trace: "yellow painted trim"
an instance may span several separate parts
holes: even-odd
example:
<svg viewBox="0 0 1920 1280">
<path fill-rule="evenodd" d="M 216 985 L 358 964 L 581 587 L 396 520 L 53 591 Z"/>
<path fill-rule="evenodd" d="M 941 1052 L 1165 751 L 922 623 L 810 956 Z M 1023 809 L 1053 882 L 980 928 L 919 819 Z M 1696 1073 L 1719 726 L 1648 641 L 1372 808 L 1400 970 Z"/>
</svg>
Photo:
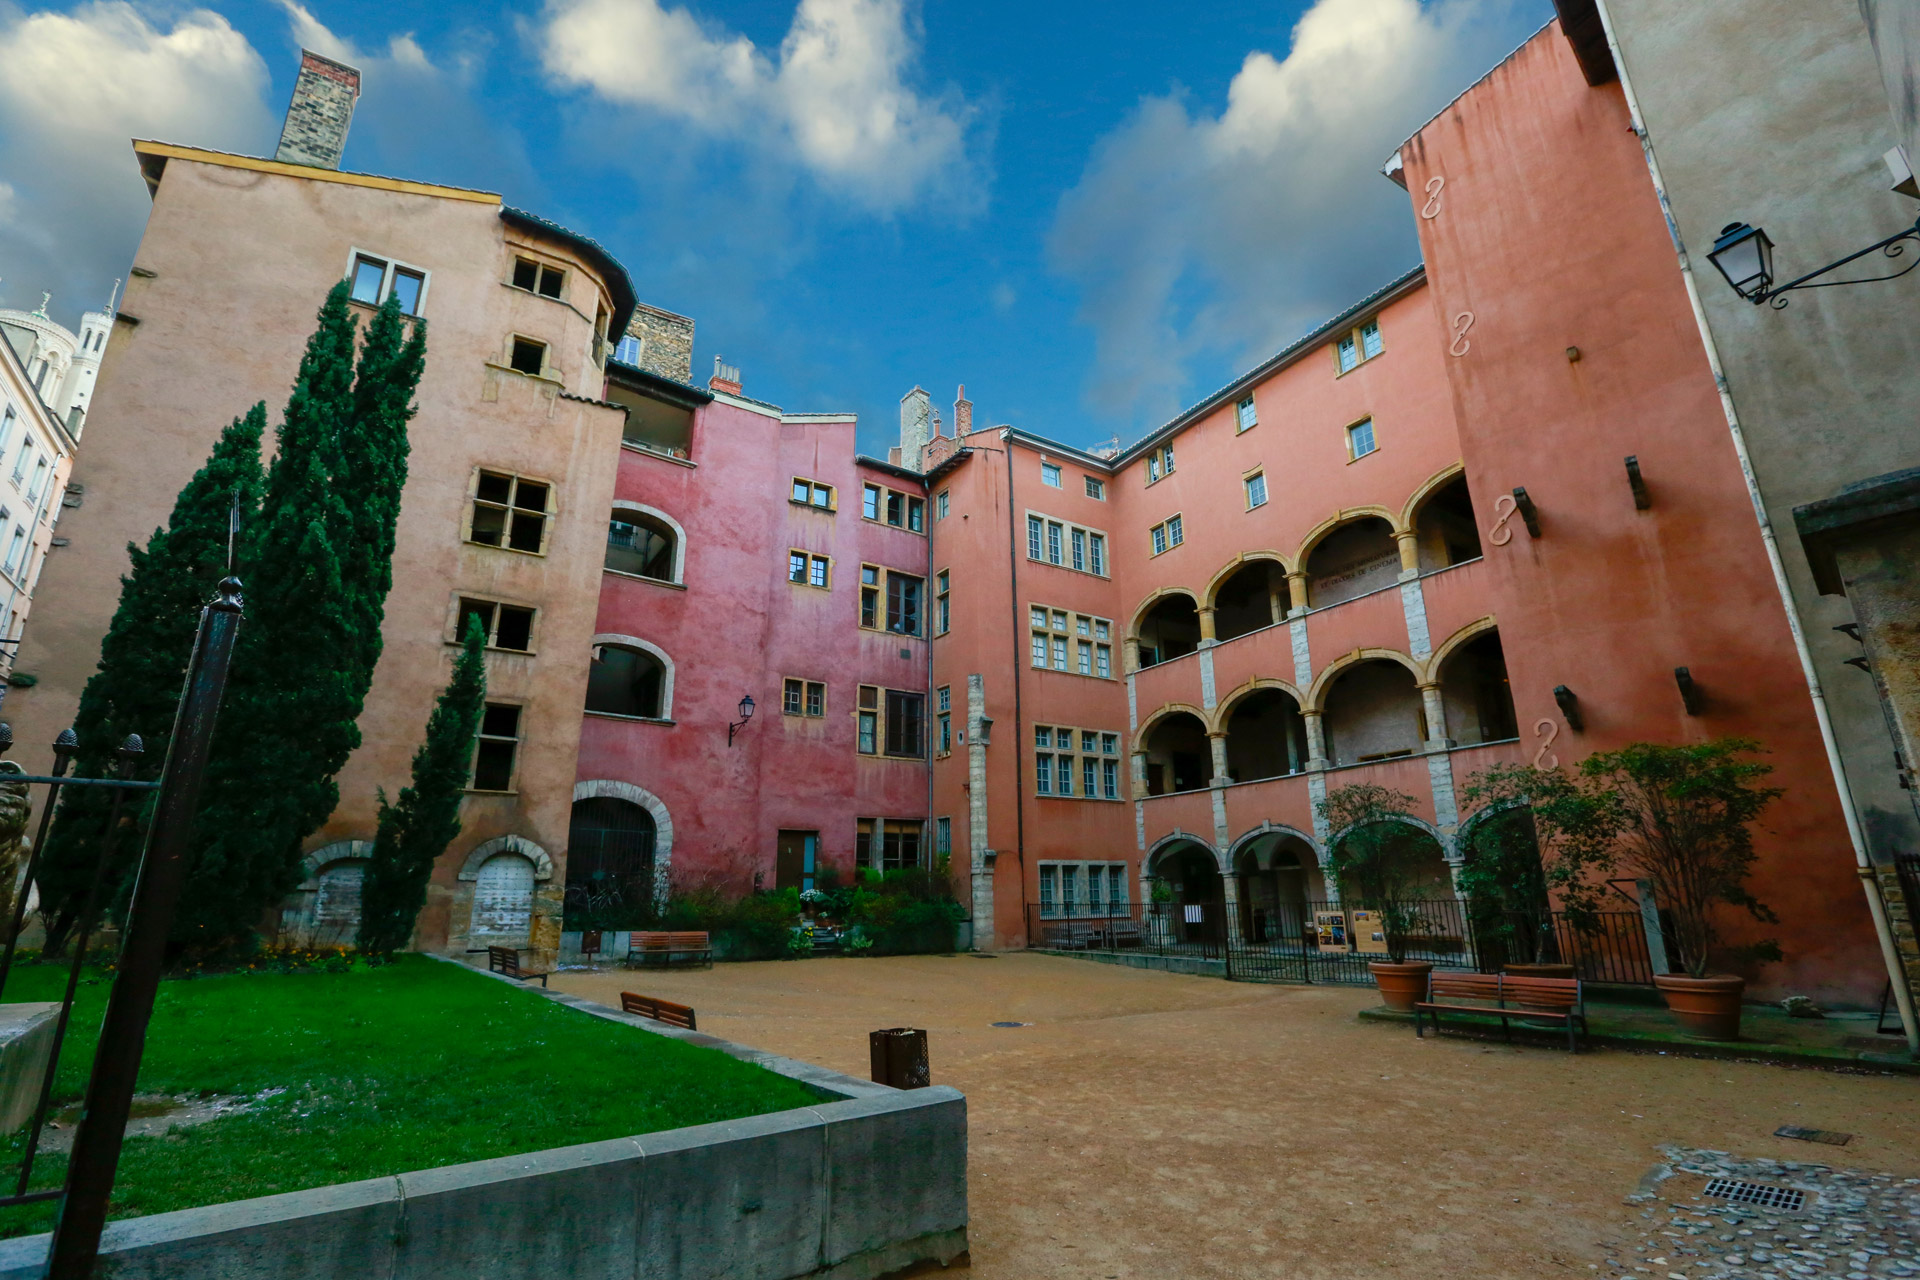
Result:
<svg viewBox="0 0 1920 1280">
<path fill-rule="evenodd" d="M 365 174 L 338 171 L 145 140 L 135 140 L 133 146 L 137 155 L 182 159 L 219 166 L 402 193 L 465 201 L 497 206 L 503 203 L 499 194 Z"/>
</svg>

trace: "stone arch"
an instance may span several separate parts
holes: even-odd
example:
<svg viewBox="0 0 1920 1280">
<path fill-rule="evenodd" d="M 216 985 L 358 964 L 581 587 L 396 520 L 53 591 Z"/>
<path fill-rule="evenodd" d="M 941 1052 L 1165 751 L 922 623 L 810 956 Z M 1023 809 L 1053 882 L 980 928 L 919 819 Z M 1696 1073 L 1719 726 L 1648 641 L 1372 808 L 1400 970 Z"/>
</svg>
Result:
<svg viewBox="0 0 1920 1280">
<path fill-rule="evenodd" d="M 649 813 L 655 824 L 654 871 L 656 900 L 664 899 L 668 892 L 674 828 L 670 812 L 664 802 L 651 792 L 635 784 L 616 780 L 597 779 L 576 781 L 571 798 L 575 801 L 596 798 L 616 798 L 638 805 Z"/>
<path fill-rule="evenodd" d="M 1147 597 L 1135 611 L 1126 636 L 1143 668 L 1196 652 L 1202 641 L 1198 598 L 1184 586 L 1159 589 Z M 1184 601 L 1190 616 L 1160 616 L 1168 611 L 1168 606 Z"/>
<path fill-rule="evenodd" d="M 1203 594 L 1204 607 L 1213 611 L 1215 639 L 1221 643 L 1264 628 L 1283 624 L 1295 604 L 1290 577 L 1293 568 L 1278 550 L 1254 550 L 1241 553 L 1228 562 L 1210 580 Z M 1276 599 L 1279 605 L 1277 618 L 1273 616 Z"/>
<path fill-rule="evenodd" d="M 1304 706 L 1305 700 L 1300 690 L 1288 681 L 1274 677 L 1254 677 L 1232 690 L 1220 696 L 1211 718 L 1202 717 L 1210 732 L 1224 732 L 1236 704 L 1261 689 L 1275 689 L 1290 695 L 1297 704 Z"/>
<path fill-rule="evenodd" d="M 1414 528 L 1419 510 L 1432 495 L 1458 477 L 1465 477 L 1464 462 L 1456 462 L 1444 467 L 1418 486 L 1403 506 L 1397 528 L 1408 531 Z"/>
<path fill-rule="evenodd" d="M 1258 561 L 1268 561 L 1279 565 L 1283 572 L 1294 572 L 1294 565 L 1283 552 L 1276 549 L 1256 549 L 1239 553 L 1223 565 L 1208 582 L 1201 595 L 1202 607 L 1214 607 L 1220 586 L 1248 563 Z"/>
<path fill-rule="evenodd" d="M 1308 608 L 1324 608 L 1392 587 L 1399 582 L 1411 539 L 1399 526 L 1398 514 L 1380 506 L 1343 510 L 1340 517 L 1317 528 L 1304 543 L 1299 558 Z"/>
<path fill-rule="evenodd" d="M 663 669 L 659 700 L 659 720 L 672 720 L 673 698 L 675 682 L 675 664 L 666 651 L 653 643 L 633 636 L 616 633 L 600 633 L 593 636 L 592 643 L 595 647 L 604 645 L 638 650 L 651 655 L 661 663 Z"/>
<path fill-rule="evenodd" d="M 685 585 L 685 561 L 688 543 L 685 529 L 674 517 L 656 507 L 635 501 L 616 498 L 611 504 L 611 509 L 616 512 L 628 512 L 653 518 L 666 525 L 672 532 L 675 540 L 672 561 L 672 577 L 668 580 L 677 585 Z"/>
<path fill-rule="evenodd" d="M 1324 713 L 1326 692 L 1345 670 L 1365 662 L 1377 660 L 1388 660 L 1403 666 L 1412 674 L 1417 684 L 1426 680 L 1426 672 L 1419 661 L 1402 652 L 1384 648 L 1362 648 L 1354 650 L 1334 660 L 1319 673 L 1308 690 L 1302 706 L 1305 712 Z"/>
<path fill-rule="evenodd" d="M 1133 735 L 1136 751 L 1144 739 L 1159 723 L 1173 715 L 1183 713 L 1191 715 L 1200 720 L 1203 726 L 1211 728 L 1206 711 L 1192 704 L 1180 703 L 1168 703 L 1149 713 L 1139 724 Z"/>
<path fill-rule="evenodd" d="M 1212 857 L 1217 871 L 1222 871 L 1225 865 L 1221 855 L 1208 838 L 1176 828 L 1150 844 L 1141 859 L 1142 876 L 1152 879 L 1152 872 L 1159 858 L 1175 846 L 1189 844 L 1199 847 Z"/>
<path fill-rule="evenodd" d="M 555 872 L 552 859 L 542 847 L 530 840 L 516 835 L 504 835 L 481 843 L 474 848 L 465 859 L 456 877 L 462 881 L 477 881 L 481 866 L 498 853 L 515 853 L 526 858 L 534 864 L 534 877 L 536 881 L 550 880 Z"/>
<path fill-rule="evenodd" d="M 1227 853 L 1228 864 L 1233 865 L 1244 848 L 1263 837 L 1274 835 L 1296 839 L 1302 842 L 1313 852 L 1316 862 L 1324 857 L 1324 850 L 1311 834 L 1286 824 L 1264 821 L 1234 839 L 1230 844 Z"/>
<path fill-rule="evenodd" d="M 1422 683 L 1431 683 L 1437 680 L 1444 665 L 1454 652 L 1480 635 L 1498 629 L 1496 618 L 1490 614 L 1466 624 L 1457 630 L 1438 646 L 1423 664 L 1424 670 L 1418 674 Z"/>
<path fill-rule="evenodd" d="M 1151 592 L 1139 602 L 1128 624 L 1128 635 L 1133 638 L 1138 637 L 1140 627 L 1145 617 L 1155 606 L 1169 598 L 1176 596 L 1183 596 L 1193 603 L 1196 610 L 1200 607 L 1200 600 L 1190 589 L 1183 587 L 1162 587 Z"/>
<path fill-rule="evenodd" d="M 373 841 L 353 839 L 336 840 L 305 853 L 302 860 L 300 890 L 309 890 L 317 888 L 319 874 L 330 864 L 351 859 L 370 859 L 374 846 Z"/>
<path fill-rule="evenodd" d="M 1461 629 L 1428 661 L 1429 683 L 1435 688 L 1445 723 L 1445 737 L 1461 745 L 1472 745 L 1518 738 L 1519 724 L 1500 632 L 1490 616 Z"/>
<path fill-rule="evenodd" d="M 1378 518 L 1386 521 L 1396 534 L 1406 530 L 1397 513 L 1381 505 L 1365 505 L 1343 509 L 1316 526 L 1305 535 L 1292 562 L 1303 572 L 1311 554 L 1326 537 L 1342 526 L 1367 518 Z"/>
</svg>

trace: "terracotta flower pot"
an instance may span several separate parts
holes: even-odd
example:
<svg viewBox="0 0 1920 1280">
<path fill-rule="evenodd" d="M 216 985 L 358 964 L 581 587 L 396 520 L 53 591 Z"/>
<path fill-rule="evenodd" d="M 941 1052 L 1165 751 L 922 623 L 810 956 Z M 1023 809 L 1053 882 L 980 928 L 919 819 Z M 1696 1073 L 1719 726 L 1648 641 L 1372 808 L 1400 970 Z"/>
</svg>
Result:
<svg viewBox="0 0 1920 1280">
<path fill-rule="evenodd" d="M 1684 1033 L 1690 1037 L 1706 1040 L 1737 1040 L 1739 1036 L 1744 978 L 1732 975 L 1717 975 L 1699 978 L 1682 975 L 1656 975 L 1654 980 Z"/>
<path fill-rule="evenodd" d="M 1373 962 L 1367 966 L 1374 977 L 1384 1006 L 1390 1009 L 1405 1012 L 1413 1012 L 1415 1004 L 1426 995 L 1428 977 L 1433 967 L 1432 963 L 1420 962 L 1399 963 Z"/>
</svg>

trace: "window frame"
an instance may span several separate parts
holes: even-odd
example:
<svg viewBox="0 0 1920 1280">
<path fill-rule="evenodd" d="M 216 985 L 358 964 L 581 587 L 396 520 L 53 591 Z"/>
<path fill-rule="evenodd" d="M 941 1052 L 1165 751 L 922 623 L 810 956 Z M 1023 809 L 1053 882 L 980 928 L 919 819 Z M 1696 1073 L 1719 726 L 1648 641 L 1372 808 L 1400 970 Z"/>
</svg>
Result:
<svg viewBox="0 0 1920 1280">
<path fill-rule="evenodd" d="M 1250 392 L 1235 403 L 1235 418 L 1236 434 L 1243 434 L 1259 425 L 1257 405 L 1255 393 Z"/>
<path fill-rule="evenodd" d="M 1184 544 L 1184 532 L 1183 513 L 1177 512 L 1149 528 L 1151 558 L 1166 554 Z"/>
<path fill-rule="evenodd" d="M 837 512 L 837 491 L 835 486 L 816 481 L 806 477 L 794 476 L 790 484 L 788 500 L 791 506 L 833 514 Z M 803 485 L 808 487 L 808 499 L 804 501 L 794 494 Z M 824 505 L 816 500 L 823 491 L 826 495 L 827 500 Z"/>
<path fill-rule="evenodd" d="M 1371 414 L 1346 425 L 1345 434 L 1349 464 L 1359 461 L 1380 451 L 1376 420 Z M 1357 434 L 1364 427 L 1369 446 L 1365 451 L 1356 451 Z"/>
<path fill-rule="evenodd" d="M 1119 802 L 1124 799 L 1118 787 L 1118 754 L 1104 749 L 1106 743 L 1119 740 L 1117 732 L 1047 724 L 1034 724 L 1032 740 L 1025 749 L 1029 751 L 1033 775 L 1032 792 L 1035 797 Z M 1100 778 L 1099 789 L 1089 789 L 1085 783 L 1090 774 Z M 1115 785 L 1112 794 L 1108 794 L 1105 784 L 1110 772 Z"/>
<path fill-rule="evenodd" d="M 934 582 L 935 586 L 934 597 L 935 605 L 934 636 L 942 636 L 948 634 L 951 629 L 951 618 L 950 597 L 951 593 L 950 570 L 943 569 L 936 572 Z"/>
<path fill-rule="evenodd" d="M 1146 485 L 1150 486 L 1172 475 L 1175 469 L 1175 460 L 1172 442 L 1168 442 L 1151 450 L 1147 453 Z"/>
<path fill-rule="evenodd" d="M 451 618 L 445 643 L 457 646 L 464 644 L 464 629 L 462 619 L 469 603 L 489 606 L 492 611 L 486 626 L 486 651 L 532 656 L 537 653 L 542 610 L 535 606 L 457 591 L 452 592 Z M 503 612 L 506 608 L 528 613 L 528 646 L 522 649 L 500 646 L 497 641 Z"/>
<path fill-rule="evenodd" d="M 863 479 L 861 519 L 920 536 L 927 536 L 926 495 L 893 488 Z M 897 522 L 890 518 L 893 498 L 900 499 L 899 509 L 901 518 Z M 870 506 L 875 514 L 868 514 Z"/>
<path fill-rule="evenodd" d="M 410 311 L 402 309 L 401 315 L 418 317 L 424 314 L 430 289 L 432 272 L 428 269 L 384 255 L 353 246 L 349 248 L 345 278 L 349 285 L 349 303 L 376 308 L 383 305 L 392 291 L 394 279 L 398 273 L 405 272 L 419 280 L 420 287 L 414 308 Z M 358 265 L 362 260 L 382 264 L 382 275 L 376 301 L 370 303 L 352 296 L 353 283 Z"/>
<path fill-rule="evenodd" d="M 475 732 L 475 743 L 470 759 L 470 764 L 465 791 L 485 795 L 506 795 L 517 794 L 518 771 L 526 739 L 526 718 L 527 702 L 488 698 L 483 702 L 483 711 Z M 506 788 L 483 788 L 474 785 L 478 777 L 480 750 L 486 742 L 512 742 Z M 510 736 L 486 733 L 486 713 L 497 707 L 512 707 L 515 711 L 514 734 Z"/>
<path fill-rule="evenodd" d="M 558 375 L 550 371 L 553 367 L 551 362 L 552 346 L 548 341 L 517 332 L 511 332 L 507 337 L 503 367 L 523 376 L 552 380 L 558 380 Z M 539 371 L 530 371 L 522 368 L 514 362 L 519 348 L 523 344 L 540 348 L 541 357 Z"/>
<path fill-rule="evenodd" d="M 1064 474 L 1060 464 L 1041 460 L 1041 481 L 1043 485 L 1057 489 L 1062 489 Z"/>
<path fill-rule="evenodd" d="M 857 723 L 856 753 L 874 759 L 914 760 L 924 761 L 928 754 L 927 695 L 924 691 L 897 689 L 876 685 L 860 684 L 857 691 L 856 712 Z M 918 699 L 919 713 L 916 729 L 919 748 L 917 755 L 892 750 L 895 737 L 893 714 L 897 699 L 901 700 L 898 705 L 904 707 L 908 699 Z M 864 722 L 870 717 L 872 721 L 872 751 L 863 746 Z"/>
<path fill-rule="evenodd" d="M 1028 601 L 1029 669 L 1107 680 L 1113 679 L 1112 642 L 1113 620 Z M 1034 662 L 1035 657 L 1045 658 L 1044 662 Z"/>
<path fill-rule="evenodd" d="M 800 719 L 825 719 L 826 682 L 800 677 L 782 677 L 782 716 Z M 818 691 L 817 705 L 813 695 Z M 797 710 L 788 709 L 792 706 L 798 706 Z"/>
<path fill-rule="evenodd" d="M 1025 513 L 1027 522 L 1026 559 L 1031 563 L 1044 565 L 1102 579 L 1111 580 L 1111 567 L 1108 547 L 1110 539 L 1107 531 L 1049 515 L 1029 508 Z M 1085 567 L 1075 567 L 1072 550 L 1076 538 L 1085 538 Z"/>
<path fill-rule="evenodd" d="M 1263 466 L 1245 473 L 1242 478 L 1247 511 L 1252 511 L 1267 504 L 1270 497 Z M 1254 491 L 1256 482 L 1259 490 L 1257 502 Z"/>
<path fill-rule="evenodd" d="M 567 305 L 566 288 L 569 279 L 573 273 L 572 268 L 562 265 L 557 265 L 523 251 L 522 246 L 511 246 L 513 250 L 513 267 L 506 282 L 507 287 L 552 301 Z M 519 267 L 523 263 L 534 268 L 536 282 L 531 286 L 520 285 L 515 278 Z M 548 273 L 556 273 L 561 278 L 557 292 L 548 293 L 539 286 Z"/>
<path fill-rule="evenodd" d="M 522 555 L 544 556 L 548 554 L 554 524 L 559 513 L 556 499 L 558 487 L 554 482 L 539 476 L 477 464 L 471 471 L 462 531 L 463 542 Z M 540 544 L 537 550 L 512 546 L 512 515 L 521 512 L 532 514 L 535 509 L 516 505 L 522 480 L 546 488 L 546 506 L 543 512 Z M 481 505 L 506 512 L 508 519 L 503 523 L 501 541 L 495 544 L 474 537 L 474 518 Z M 507 501 L 501 503 L 480 497 L 480 483 L 483 476 L 504 477 L 510 481 Z"/>
<path fill-rule="evenodd" d="M 912 638 L 927 638 L 928 579 L 919 574 L 870 562 L 862 562 L 858 622 L 859 629 Z M 910 631 L 892 626 L 896 593 L 892 584 L 895 578 L 911 581 L 918 589 L 915 620 L 918 628 Z"/>
<path fill-rule="evenodd" d="M 833 558 L 801 548 L 789 547 L 786 579 L 789 585 L 828 591 L 832 590 Z M 803 562 L 804 578 L 796 578 L 793 574 L 794 563 L 797 558 Z M 824 581 L 815 581 L 815 577 L 824 577 Z"/>
<path fill-rule="evenodd" d="M 1375 313 L 1333 338 L 1329 343 L 1337 378 L 1343 377 L 1384 354 L 1384 340 L 1379 313 Z M 1343 363 L 1342 351 L 1351 349 L 1355 360 L 1350 366 Z M 1370 355 L 1367 350 L 1369 330 L 1375 349 Z"/>
<path fill-rule="evenodd" d="M 1106 501 L 1105 492 L 1105 480 L 1083 473 L 1083 481 L 1086 497 L 1092 500 L 1101 501 Z"/>
</svg>

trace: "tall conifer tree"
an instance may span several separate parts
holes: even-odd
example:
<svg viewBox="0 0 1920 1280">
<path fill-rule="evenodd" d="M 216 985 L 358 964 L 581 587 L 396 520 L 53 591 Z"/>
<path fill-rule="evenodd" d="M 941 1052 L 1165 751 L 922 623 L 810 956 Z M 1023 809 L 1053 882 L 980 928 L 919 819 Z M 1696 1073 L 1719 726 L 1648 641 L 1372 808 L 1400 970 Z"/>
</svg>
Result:
<svg viewBox="0 0 1920 1280">
<path fill-rule="evenodd" d="M 130 571 L 122 577 L 119 603 L 102 644 L 98 668 L 83 690 L 74 725 L 78 745 L 72 771 L 75 776 L 101 776 L 114 769 L 116 749 L 128 734 L 140 734 L 145 748 L 136 776 L 156 779 L 163 763 L 201 611 L 228 566 L 230 514 L 237 505 L 243 529 L 251 521 L 259 504 L 263 480 L 259 453 L 267 415 L 262 402 L 223 431 L 206 462 L 179 492 L 166 527 L 155 530 L 145 549 L 129 543 Z M 72 925 L 94 875 L 111 805 L 109 795 L 101 788 L 75 787 L 64 790 L 37 878 L 50 947 L 57 948 Z M 108 893 L 118 887 L 138 852 L 138 837 L 125 832 L 116 846 Z"/>
<path fill-rule="evenodd" d="M 460 832 L 459 808 L 467 785 L 486 692 L 484 653 L 485 635 L 478 617 L 472 617 L 449 683 L 428 720 L 425 739 L 413 757 L 411 783 L 390 806 L 382 795 L 374 850 L 362 886 L 358 945 L 363 952 L 385 956 L 406 946 L 424 902 L 433 864 Z"/>
<path fill-rule="evenodd" d="M 355 329 L 344 281 L 324 301 L 278 435 L 279 451 L 268 474 L 259 518 L 247 536 L 241 566 L 248 604 L 201 806 L 195 864 L 174 930 L 177 943 L 212 948 L 246 937 L 264 912 L 297 882 L 301 842 L 331 814 L 339 801 L 335 775 L 361 741 L 357 722 L 377 658 L 406 453 L 405 425 L 424 361 L 424 322 L 415 320 L 409 337 L 391 300 L 371 326 L 355 383 Z"/>
</svg>

